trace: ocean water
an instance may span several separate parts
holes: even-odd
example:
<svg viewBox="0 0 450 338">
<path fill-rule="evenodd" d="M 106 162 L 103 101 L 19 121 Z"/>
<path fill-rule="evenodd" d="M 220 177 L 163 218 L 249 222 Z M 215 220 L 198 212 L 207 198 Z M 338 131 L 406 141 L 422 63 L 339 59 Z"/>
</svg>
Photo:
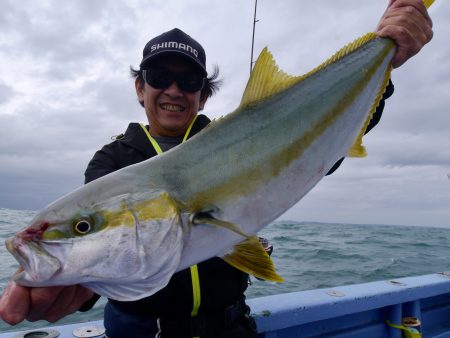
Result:
<svg viewBox="0 0 450 338">
<path fill-rule="evenodd" d="M 280 284 L 266 282 L 253 279 L 246 296 L 250 298 L 274 294 L 360 283 L 433 273 L 450 270 L 449 250 L 450 246 L 450 229 L 425 227 L 338 224 L 290 221 L 277 221 L 265 228 L 260 234 L 268 239 L 274 247 L 272 257 L 278 272 L 286 281 Z M 31 211 L 20 211 L 0 208 L 0 237 L 1 243 L 27 224 L 35 213 Z M 0 289 L 5 287 L 11 274 L 18 268 L 17 262 L 7 251 L 4 245 L 0 245 Z M 86 313 L 76 313 L 61 320 L 57 324 L 102 319 L 104 302 L 100 300 L 92 310 Z M 0 332 L 48 326 L 47 322 L 41 321 L 33 323 L 23 322 L 13 328 L 0 320 Z"/>
</svg>

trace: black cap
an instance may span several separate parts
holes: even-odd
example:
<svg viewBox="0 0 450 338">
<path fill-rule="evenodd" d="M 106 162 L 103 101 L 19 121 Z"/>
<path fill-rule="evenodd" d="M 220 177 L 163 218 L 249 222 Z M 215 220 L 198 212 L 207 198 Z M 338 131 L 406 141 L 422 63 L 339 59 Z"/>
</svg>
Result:
<svg viewBox="0 0 450 338">
<path fill-rule="evenodd" d="M 153 60 L 162 55 L 168 54 L 172 54 L 180 56 L 191 62 L 200 69 L 204 76 L 207 74 L 206 67 L 206 55 L 202 46 L 195 40 L 178 28 L 175 28 L 158 36 L 150 40 L 145 46 L 143 52 L 143 58 L 139 69 L 143 69 Z"/>
</svg>

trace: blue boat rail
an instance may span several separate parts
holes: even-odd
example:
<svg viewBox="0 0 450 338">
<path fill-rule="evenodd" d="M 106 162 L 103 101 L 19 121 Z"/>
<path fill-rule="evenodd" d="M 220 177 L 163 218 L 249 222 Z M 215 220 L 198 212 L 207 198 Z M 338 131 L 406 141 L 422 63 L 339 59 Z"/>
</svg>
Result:
<svg viewBox="0 0 450 338">
<path fill-rule="evenodd" d="M 398 325 L 402 324 L 402 318 L 409 317 L 416 317 L 421 324 L 420 329 L 423 337 L 437 338 L 450 337 L 450 273 L 442 273 L 367 283 L 283 294 L 248 300 L 263 338 L 320 337 L 346 338 L 375 337 L 402 338 L 402 330 L 388 326 L 387 321 Z"/>
<path fill-rule="evenodd" d="M 247 300 L 252 309 L 252 313 L 257 323 L 261 338 L 306 338 L 322 337 L 343 338 L 380 337 L 393 338 L 410 337 L 439 338 L 450 337 L 450 271 L 435 274 L 359 284 L 274 295 Z M 102 321 L 91 322 L 50 327 L 46 329 L 58 330 L 60 338 L 74 338 L 73 331 L 91 327 L 102 327 Z M 1 333 L 0 338 L 23 337 L 46 337 L 45 335 L 31 336 L 31 331 Z M 407 324 L 401 321 L 406 318 L 411 321 L 412 329 Z M 397 327 L 406 327 L 410 332 L 406 332 Z M 102 335 L 93 336 L 89 337 L 102 337 Z"/>
</svg>

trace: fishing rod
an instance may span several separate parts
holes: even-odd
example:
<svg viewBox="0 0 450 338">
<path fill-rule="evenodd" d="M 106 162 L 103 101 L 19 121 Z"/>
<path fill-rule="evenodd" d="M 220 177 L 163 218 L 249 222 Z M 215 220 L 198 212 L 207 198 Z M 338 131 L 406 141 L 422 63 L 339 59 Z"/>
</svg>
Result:
<svg viewBox="0 0 450 338">
<path fill-rule="evenodd" d="M 255 0 L 254 16 L 253 21 L 253 28 L 252 39 L 251 52 L 250 69 L 250 73 L 251 75 L 253 64 L 253 55 L 254 45 L 255 29 L 256 23 L 260 20 L 256 20 L 257 4 L 257 0 Z"/>
</svg>

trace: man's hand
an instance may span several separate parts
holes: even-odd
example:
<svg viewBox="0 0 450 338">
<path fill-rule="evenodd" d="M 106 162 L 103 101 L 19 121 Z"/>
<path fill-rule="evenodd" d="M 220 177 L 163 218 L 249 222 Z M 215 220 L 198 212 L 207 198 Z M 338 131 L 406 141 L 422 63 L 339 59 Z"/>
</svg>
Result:
<svg viewBox="0 0 450 338">
<path fill-rule="evenodd" d="M 426 7 L 421 0 L 391 0 L 379 23 L 376 31 L 379 36 L 393 39 L 397 45 L 397 49 L 392 62 L 394 68 L 401 66 L 405 62 L 420 51 L 423 46 L 431 40 L 433 35 L 432 26 L 432 21 L 428 14 Z"/>
<path fill-rule="evenodd" d="M 87 301 L 92 298 L 94 292 L 79 285 L 69 286 L 60 286 L 40 288 L 31 288 L 19 286 L 11 280 L 3 293 L 0 300 L 0 318 L 11 325 L 17 324 L 25 319 L 29 321 L 46 320 L 50 322 L 54 322 L 76 311 Z"/>
</svg>

